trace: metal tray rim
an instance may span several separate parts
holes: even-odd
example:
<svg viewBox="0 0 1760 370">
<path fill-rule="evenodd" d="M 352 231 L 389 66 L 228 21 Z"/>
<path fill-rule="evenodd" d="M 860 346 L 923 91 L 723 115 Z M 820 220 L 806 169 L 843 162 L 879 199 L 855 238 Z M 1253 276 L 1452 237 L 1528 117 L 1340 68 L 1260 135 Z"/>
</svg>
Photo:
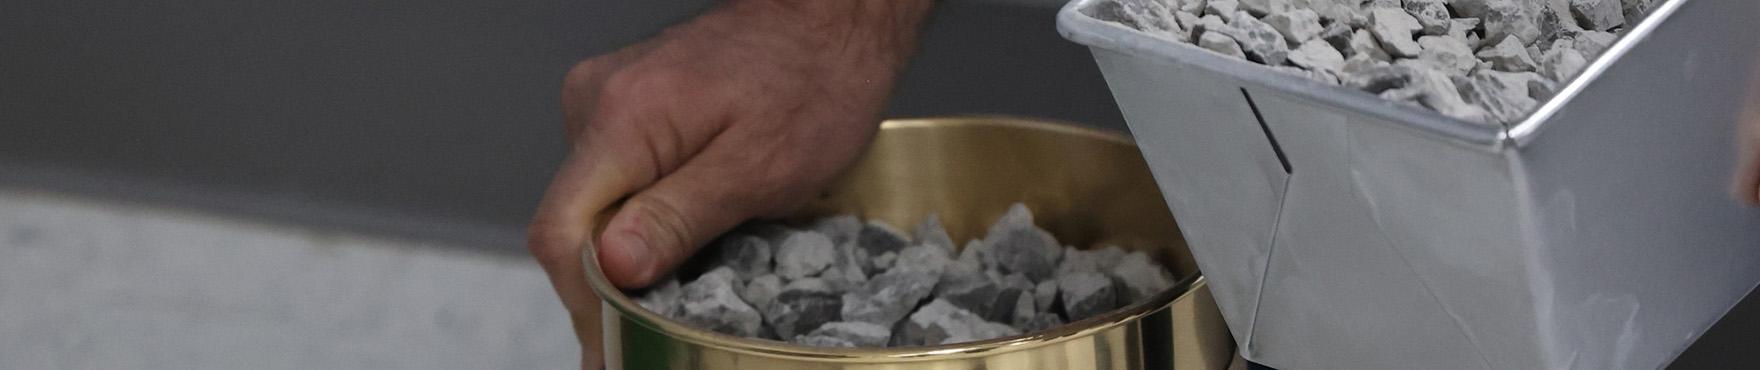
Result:
<svg viewBox="0 0 1760 370">
<path fill-rule="evenodd" d="M 1509 127 L 1506 137 L 1520 147 L 1532 142 L 1554 117 L 1573 101 L 1591 84 L 1598 80 L 1642 42 L 1650 37 L 1662 23 L 1671 18 L 1689 0 L 1663 0 L 1635 26 L 1622 35 L 1600 55 L 1594 58 L 1576 77 L 1561 86 L 1557 94 L 1540 105 L 1529 117 Z"/>
</svg>

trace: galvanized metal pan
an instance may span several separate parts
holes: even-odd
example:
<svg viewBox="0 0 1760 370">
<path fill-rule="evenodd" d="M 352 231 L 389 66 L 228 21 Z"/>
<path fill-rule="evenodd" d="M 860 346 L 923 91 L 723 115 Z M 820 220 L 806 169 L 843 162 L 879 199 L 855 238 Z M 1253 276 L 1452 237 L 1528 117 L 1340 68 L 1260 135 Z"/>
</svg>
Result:
<svg viewBox="0 0 1760 370">
<path fill-rule="evenodd" d="M 1737 204 L 1726 192 L 1735 162 L 1734 131 L 1754 73 L 1760 48 L 1760 1 L 1667 0 L 1525 120 L 1506 126 L 1466 122 L 1355 91 L 1273 71 L 1092 17 L 1088 10 L 1105 0 L 1075 0 L 1061 10 L 1057 27 L 1068 39 L 1090 46 L 1105 77 L 1246 358 L 1272 366 L 1310 369 L 1423 368 L 1450 369 L 1649 369 L 1665 365 L 1760 281 L 1760 212 Z"/>
</svg>

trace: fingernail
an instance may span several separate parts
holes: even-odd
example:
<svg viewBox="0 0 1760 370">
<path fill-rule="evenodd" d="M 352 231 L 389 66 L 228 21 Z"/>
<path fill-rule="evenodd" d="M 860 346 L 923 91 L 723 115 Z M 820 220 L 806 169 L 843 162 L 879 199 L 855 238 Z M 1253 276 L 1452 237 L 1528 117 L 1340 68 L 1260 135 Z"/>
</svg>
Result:
<svg viewBox="0 0 1760 370">
<path fill-rule="evenodd" d="M 633 231 L 623 231 L 613 234 L 613 239 L 608 241 L 621 255 L 623 267 L 629 269 L 632 274 L 642 274 L 649 270 L 653 260 L 653 253 L 644 239 Z"/>
</svg>

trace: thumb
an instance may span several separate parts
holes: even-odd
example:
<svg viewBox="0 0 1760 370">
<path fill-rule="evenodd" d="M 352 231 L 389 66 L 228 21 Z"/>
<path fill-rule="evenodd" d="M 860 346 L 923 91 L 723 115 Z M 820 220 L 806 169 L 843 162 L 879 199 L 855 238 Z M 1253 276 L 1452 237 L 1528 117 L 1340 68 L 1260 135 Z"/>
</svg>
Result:
<svg viewBox="0 0 1760 370">
<path fill-rule="evenodd" d="M 753 183 L 766 176 L 754 176 L 733 156 L 726 155 L 713 146 L 683 166 L 627 200 L 608 223 L 602 237 L 598 257 L 608 279 L 619 287 L 631 288 L 646 286 L 666 274 L 720 234 L 762 211 L 768 187 Z"/>
</svg>

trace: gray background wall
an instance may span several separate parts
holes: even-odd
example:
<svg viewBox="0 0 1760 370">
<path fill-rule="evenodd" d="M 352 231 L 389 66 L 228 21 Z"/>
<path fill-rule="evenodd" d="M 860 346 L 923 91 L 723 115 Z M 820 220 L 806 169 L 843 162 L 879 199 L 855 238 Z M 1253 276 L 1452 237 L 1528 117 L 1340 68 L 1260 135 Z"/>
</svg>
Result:
<svg viewBox="0 0 1760 370">
<path fill-rule="evenodd" d="M 415 2 L 324 0 L 284 3 L 205 0 L 149 4 L 26 0 L 0 3 L 0 167 L 11 180 L 102 193 L 154 198 L 297 220 L 420 236 L 507 244 L 515 239 L 562 152 L 557 96 L 561 74 L 575 61 L 634 42 L 698 11 L 705 1 L 508 1 L 442 0 Z M 1082 49 L 1062 41 L 1053 30 L 1051 7 L 1012 3 L 948 2 L 934 17 L 922 49 L 888 114 L 895 116 L 1006 113 L 1118 126 L 1121 122 L 1102 81 Z"/>
<path fill-rule="evenodd" d="M 705 7 L 706 1 L 512 0 L 234 2 L 215 0 L 137 3 L 81 0 L 13 0 L 0 3 L 0 184 L 215 210 L 247 217 L 449 242 L 495 253 L 521 254 L 521 229 L 562 151 L 556 94 L 560 77 L 573 62 L 638 40 Z M 1053 118 L 1122 130 L 1121 119 L 1086 50 L 1061 40 L 1052 27 L 1056 1 L 945 1 L 928 27 L 921 52 L 887 113 L 897 117 L 960 114 L 1006 114 Z M 1734 339 L 1753 332 L 1755 314 L 1735 315 L 1678 364 L 1683 368 L 1760 363 Z"/>
</svg>

